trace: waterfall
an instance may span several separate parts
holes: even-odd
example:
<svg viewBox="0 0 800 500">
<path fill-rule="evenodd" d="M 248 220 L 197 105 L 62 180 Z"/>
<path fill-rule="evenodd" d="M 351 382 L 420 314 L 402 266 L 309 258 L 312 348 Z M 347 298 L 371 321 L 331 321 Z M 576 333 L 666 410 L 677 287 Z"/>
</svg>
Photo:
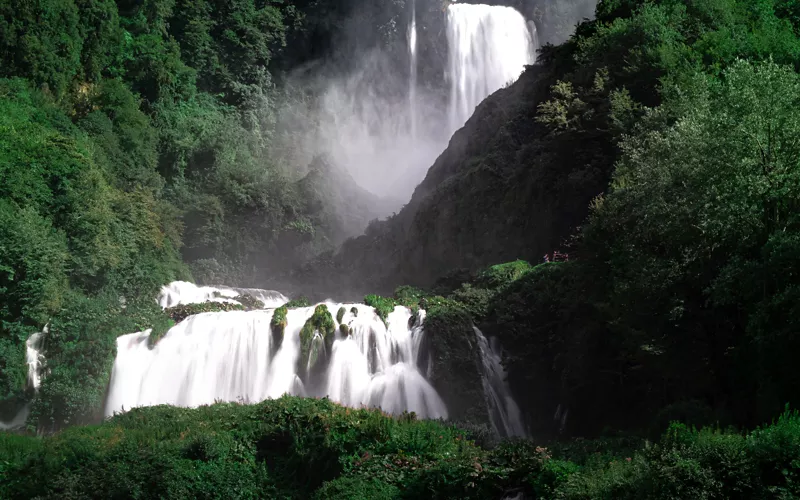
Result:
<svg viewBox="0 0 800 500">
<path fill-rule="evenodd" d="M 320 99 L 312 105 L 298 102 L 282 112 L 292 133 L 290 150 L 303 149 L 300 168 L 304 168 L 315 156 L 322 155 L 349 173 L 360 187 L 392 201 L 381 216 L 389 216 L 392 204 L 399 210 L 448 144 L 453 133 L 463 126 L 478 104 L 492 93 L 518 78 L 526 64 L 533 64 L 535 55 L 535 27 L 512 7 L 463 4 L 450 4 L 440 19 L 432 19 L 434 10 L 412 0 L 407 4 L 408 18 L 403 39 L 408 60 L 398 58 L 396 52 L 375 47 L 363 53 L 353 54 L 354 64 L 347 74 L 321 72 L 320 76 L 310 78 Z M 445 47 L 432 47 L 445 42 L 447 50 L 446 60 L 439 63 L 437 54 Z M 437 38 L 439 21 L 446 23 L 442 41 Z M 299 116 L 304 124 L 313 124 L 308 130 L 295 124 Z M 437 83 L 428 75 L 435 74 L 443 75 Z M 307 85 L 305 77 L 297 79 L 299 85 Z M 435 62 L 442 67 L 430 67 Z"/>
<path fill-rule="evenodd" d="M 506 378 L 506 372 L 501 362 L 501 351 L 495 339 L 491 343 L 477 327 L 473 327 L 477 339 L 481 354 L 483 373 L 483 386 L 492 425 L 501 437 L 525 437 L 527 434 L 520 409 L 512 397 Z"/>
<path fill-rule="evenodd" d="M 295 308 L 288 310 L 283 339 L 279 346 L 274 344 L 270 323 L 274 312 L 274 303 L 261 310 L 202 313 L 188 318 L 169 330 L 153 349 L 148 347 L 149 330 L 119 337 L 105 413 L 109 415 L 138 406 L 169 404 L 191 407 L 221 401 L 255 402 L 288 394 L 319 397 L 327 396 L 333 400 L 352 407 L 378 407 L 391 414 L 413 411 L 423 418 L 447 418 L 447 410 L 441 398 L 417 367 L 417 359 L 423 334 L 424 313 L 412 321 L 412 312 L 407 308 L 398 306 L 387 316 L 386 325 L 369 305 L 326 302 L 337 329 L 330 353 L 325 352 L 325 344 L 319 336 L 314 340 L 309 365 L 299 370 L 300 347 L 300 330 L 314 312 L 314 307 Z M 159 301 L 185 303 L 203 296 L 200 289 L 189 283 L 166 286 Z M 346 310 L 340 323 L 348 325 L 349 335 L 343 335 L 335 316 L 341 306 Z M 314 369 L 314 349 L 327 360 L 321 370 Z"/>
<path fill-rule="evenodd" d="M 510 7 L 455 3 L 447 7 L 447 36 L 449 52 L 448 74 L 450 82 L 449 123 L 450 131 L 454 132 L 463 125 L 472 114 L 476 106 L 487 96 L 518 78 L 525 66 L 534 62 L 535 56 L 534 35 L 524 18 L 518 11 Z"/>
<path fill-rule="evenodd" d="M 408 32 L 408 39 L 410 60 L 409 77 L 409 108 L 410 132 L 412 141 L 416 141 L 417 135 L 416 91 L 417 85 L 417 39 L 416 16 L 416 0 L 411 0 L 411 19 Z"/>
<path fill-rule="evenodd" d="M 183 281 L 175 281 L 163 287 L 158 299 L 159 305 L 164 308 L 185 304 L 208 302 L 215 302 L 240 303 L 234 299 L 241 295 L 248 295 L 262 302 L 265 307 L 278 307 L 287 302 L 288 298 L 276 291 L 257 289 L 235 288 L 220 286 L 198 286 L 192 283 Z"/>
<path fill-rule="evenodd" d="M 40 389 L 42 374 L 42 365 L 43 357 L 42 353 L 44 337 L 49 331 L 49 327 L 47 324 L 42 332 L 38 332 L 31 335 L 26 342 L 26 362 L 28 366 L 27 381 L 27 388 L 33 390 L 35 394 Z M 0 421 L 0 430 L 6 430 L 19 428 L 24 426 L 30 411 L 30 402 L 18 411 L 14 417 L 8 422 Z"/>
</svg>

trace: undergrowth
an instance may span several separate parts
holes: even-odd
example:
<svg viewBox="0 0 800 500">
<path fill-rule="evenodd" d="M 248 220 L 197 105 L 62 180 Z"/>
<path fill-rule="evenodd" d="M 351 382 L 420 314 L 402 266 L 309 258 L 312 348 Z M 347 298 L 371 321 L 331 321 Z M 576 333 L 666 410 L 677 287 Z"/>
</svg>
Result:
<svg viewBox="0 0 800 500">
<path fill-rule="evenodd" d="M 287 396 L 253 405 L 222 403 L 192 409 L 162 406 L 135 409 L 95 426 L 73 427 L 45 438 L 0 433 L 0 498 L 316 498 L 320 499 L 497 498 L 521 492 L 531 498 L 583 499 L 588 498 L 793 498 L 800 493 L 796 474 L 800 451 L 800 418 L 796 412 L 786 412 L 774 423 L 746 434 L 714 429 L 694 430 L 674 423 L 658 443 L 610 448 L 618 453 L 610 456 L 586 443 L 587 456 L 575 458 L 579 446 L 562 456 L 558 446 L 549 449 L 524 440 L 504 441 L 490 451 L 477 445 L 457 426 L 438 421 L 417 420 L 412 413 L 395 419 L 377 410 L 347 408 L 325 399 L 306 399 Z"/>
</svg>

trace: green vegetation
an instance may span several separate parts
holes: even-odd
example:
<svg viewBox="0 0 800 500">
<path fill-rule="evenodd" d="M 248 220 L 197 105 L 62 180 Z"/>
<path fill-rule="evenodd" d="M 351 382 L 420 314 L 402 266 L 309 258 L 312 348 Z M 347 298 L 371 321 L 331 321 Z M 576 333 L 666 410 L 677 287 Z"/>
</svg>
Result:
<svg viewBox="0 0 800 500">
<path fill-rule="evenodd" d="M 317 46 L 329 44 L 354 6 L 347 2 L 267 2 L 228 0 L 117 2 L 106 0 L 36 1 L 11 0 L 0 5 L 0 415 L 4 417 L 25 402 L 25 340 L 48 324 L 61 325 L 46 336 L 48 367 L 54 382 L 45 382 L 43 397 L 74 408 L 62 411 L 89 415 L 82 405 L 103 400 L 94 388 L 105 384 L 114 359 L 114 336 L 152 327 L 151 346 L 169 329 L 169 317 L 146 309 L 149 320 L 127 330 L 115 318 L 122 297 L 130 308 L 153 298 L 161 285 L 177 279 L 246 285 L 302 259 L 306 247 L 323 248 L 329 241 L 294 241 L 294 228 L 301 227 L 312 234 L 325 234 L 322 202 L 298 183 L 297 166 L 283 160 L 296 154 L 275 142 L 275 113 L 295 97 L 275 84 L 283 70 L 324 55 Z M 402 7 L 382 2 L 361 12 L 365 36 L 396 17 Z M 65 417 L 38 423 L 34 412 L 30 425 L 53 427 L 76 421 Z M 247 309 L 262 307 L 244 296 Z M 75 303 L 88 317 L 76 317 Z M 63 352 L 80 357 L 74 364 Z M 79 394 L 84 381 L 88 394 Z"/>
<path fill-rule="evenodd" d="M 253 406 L 219 405 L 192 410 L 160 407 L 133 411 L 96 427 L 74 427 L 44 438 L 0 434 L 0 498 L 111 496 L 353 498 L 495 498 L 516 492 L 551 498 L 787 498 L 799 495 L 800 417 L 788 411 L 771 426 L 757 428 L 798 400 L 800 373 L 794 368 L 800 305 L 800 7 L 795 0 L 601 0 L 596 20 L 583 23 L 564 45 L 543 47 L 538 63 L 486 106 L 461 134 L 471 146 L 441 156 L 403 215 L 369 226 L 363 239 L 374 253 L 408 259 L 387 266 L 384 259 L 363 259 L 355 240 L 340 253 L 382 270 L 361 269 L 375 284 L 391 272 L 432 288 L 432 292 L 401 286 L 392 298 L 368 294 L 363 301 L 385 322 L 396 305 L 428 310 L 421 363 L 432 362 L 432 382 L 465 429 L 339 407 L 329 402 L 286 398 Z M 47 433 L 100 420 L 119 335 L 151 329 L 151 348 L 173 324 L 202 311 L 259 308 L 257 301 L 243 296 L 244 305 L 201 304 L 161 310 L 152 300 L 161 285 L 176 279 L 231 281 L 260 278 L 330 244 L 342 221 L 326 210 L 324 161 L 302 181 L 290 175 L 289 152 L 276 146 L 275 114 L 291 92 L 278 86 L 281 71 L 321 55 L 314 51 L 353 10 L 374 40 L 396 37 L 401 3 L 201 1 L 10 0 L 0 5 L 0 416 L 31 402 L 28 430 Z M 606 436 L 598 441 L 567 441 L 545 448 L 514 441 L 486 451 L 468 440 L 488 441 L 474 324 L 502 342 L 509 383 L 536 436 Z M 300 373 L 331 351 L 336 323 L 325 305 L 318 305 L 300 332 Z M 47 325 L 45 378 L 34 402 L 26 388 L 25 340 Z M 280 346 L 289 308 L 312 306 L 304 297 L 274 310 L 271 337 Z M 530 265 L 563 244 L 571 261 Z M 710 424 L 758 429 L 746 434 L 715 429 L 689 430 Z M 518 255 L 521 260 L 472 271 Z M 434 285 L 437 272 L 453 271 Z"/>
<path fill-rule="evenodd" d="M 696 431 L 678 424 L 671 426 L 658 442 L 645 446 L 614 446 L 609 442 L 580 442 L 568 449 L 540 447 L 525 441 L 505 442 L 490 450 L 475 445 L 460 428 L 438 422 L 416 420 L 412 413 L 394 419 L 374 410 L 344 408 L 329 401 L 284 397 L 255 405 L 219 404 L 192 409 L 162 406 L 135 409 L 97 426 L 75 427 L 44 439 L 0 433 L 0 495 L 4 498 L 104 498 L 108 496 L 227 498 L 323 498 L 327 499 L 418 498 L 498 498 L 512 491 L 538 498 L 742 498 L 763 499 L 798 495 L 795 461 L 800 460 L 800 416 L 788 411 L 776 422 L 745 435 L 712 429 Z M 603 446 L 603 454 L 594 453 L 594 446 Z"/>
<path fill-rule="evenodd" d="M 165 309 L 164 313 L 177 323 L 181 322 L 188 317 L 194 315 L 209 312 L 244 310 L 248 309 L 243 305 L 229 302 L 205 302 L 203 303 L 183 304 Z"/>
<path fill-rule="evenodd" d="M 537 434 L 598 435 L 610 427 L 658 436 L 672 420 L 753 427 L 775 417 L 788 401 L 794 404 L 800 381 L 792 366 L 794 311 L 799 303 L 796 258 L 800 254 L 798 212 L 800 159 L 793 144 L 797 134 L 800 54 L 795 2 L 785 1 L 619 1 L 600 2 L 597 20 L 583 24 L 568 44 L 544 49 L 543 60 L 556 74 L 546 99 L 538 105 L 538 123 L 545 126 L 550 141 L 577 146 L 570 153 L 581 161 L 583 174 L 573 169 L 568 175 L 575 180 L 605 170 L 611 179 L 610 188 L 591 203 L 589 218 L 570 242 L 571 262 L 539 265 L 487 298 L 475 289 L 479 279 L 451 294 L 474 310 L 484 332 L 498 336 L 504 348 L 510 383 Z M 558 407 L 570 414 L 563 424 L 552 419 Z"/>
<path fill-rule="evenodd" d="M 294 308 L 309 307 L 312 305 L 309 300 L 309 299 L 304 296 L 302 296 L 296 299 L 293 299 L 286 303 L 283 307 L 288 308 Z"/>
<path fill-rule="evenodd" d="M 109 382 L 116 349 L 116 338 L 121 335 L 153 328 L 156 335 L 165 333 L 174 323 L 151 299 L 121 303 L 118 296 L 103 294 L 90 298 L 72 292 L 65 297 L 62 311 L 50 320 L 45 368 L 49 371 L 32 406 L 29 424 L 32 430 L 37 429 L 44 432 L 54 431 L 66 426 L 95 422 L 102 418 L 103 403 Z"/>
<path fill-rule="evenodd" d="M 473 424 L 489 424 L 489 417 L 484 400 L 481 361 L 472 319 L 464 305 L 456 301 L 439 297 L 433 297 L 423 301 L 427 314 L 425 321 L 426 340 L 425 354 L 432 357 L 433 367 L 431 382 L 445 401 L 450 418 Z"/>
<path fill-rule="evenodd" d="M 379 318 L 386 324 L 388 316 L 393 311 L 397 304 L 396 299 L 384 297 L 377 295 L 371 294 L 364 297 L 364 303 L 369 306 L 374 308 L 375 311 Z"/>
</svg>

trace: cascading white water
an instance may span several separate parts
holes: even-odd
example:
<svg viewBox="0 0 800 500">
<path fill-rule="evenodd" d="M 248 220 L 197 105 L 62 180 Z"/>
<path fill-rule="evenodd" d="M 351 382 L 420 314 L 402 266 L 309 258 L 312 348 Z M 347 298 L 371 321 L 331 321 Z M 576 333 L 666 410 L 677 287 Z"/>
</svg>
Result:
<svg viewBox="0 0 800 500">
<path fill-rule="evenodd" d="M 270 290 L 235 288 L 220 286 L 216 287 L 208 286 L 198 286 L 192 283 L 183 281 L 175 281 L 163 287 L 158 299 L 159 305 L 163 308 L 172 307 L 183 304 L 210 302 L 240 303 L 234 299 L 240 295 L 248 295 L 261 301 L 265 307 L 278 307 L 288 301 L 286 297 L 278 292 Z"/>
<path fill-rule="evenodd" d="M 439 48 L 431 50 L 430 43 L 439 43 L 430 27 L 435 25 L 431 9 L 417 9 L 416 1 L 411 1 L 406 37 L 409 59 L 408 76 L 399 80 L 400 70 L 404 76 L 407 69 L 398 67 L 395 54 L 378 47 L 357 56 L 358 60 L 349 74 L 333 76 L 324 73 L 319 77 L 297 77 L 300 86 L 314 81 L 314 93 L 321 96 L 317 103 L 299 102 L 283 111 L 282 115 L 289 129 L 298 128 L 302 131 L 286 134 L 292 145 L 286 149 L 306 151 L 296 160 L 301 170 L 317 155 L 323 155 L 348 172 L 360 186 L 377 195 L 392 200 L 386 207 L 388 217 L 392 203 L 399 209 L 426 174 L 428 169 L 447 146 L 452 134 L 465 124 L 477 105 L 490 94 L 516 79 L 527 65 L 535 60 L 535 27 L 512 7 L 464 4 L 450 4 L 445 14 L 447 53 L 446 67 L 429 68 L 430 58 L 423 58 L 423 54 L 439 52 Z M 418 77 L 424 69 L 434 69 L 447 80 L 419 85 Z M 440 85 L 448 90 L 442 96 Z"/>
<path fill-rule="evenodd" d="M 534 36 L 524 18 L 518 11 L 510 7 L 454 3 L 447 7 L 447 34 L 449 53 L 449 63 L 448 74 L 450 81 L 449 124 L 451 133 L 463 126 L 478 104 L 490 94 L 517 79 L 526 65 L 533 63 L 535 58 Z"/>
<path fill-rule="evenodd" d="M 490 418 L 495 429 L 501 437 L 523 437 L 527 434 L 520 409 L 512 397 L 506 379 L 506 372 L 501 362 L 501 351 L 496 342 L 490 342 L 477 327 L 473 327 L 481 353 L 483 373 L 483 385 L 488 407 Z"/>
<path fill-rule="evenodd" d="M 196 406 L 220 400 L 255 402 L 288 394 L 307 396 L 326 396 L 345 405 L 379 407 L 390 414 L 413 410 L 422 418 L 447 418 L 445 404 L 417 367 L 424 314 L 419 314 L 414 327 L 408 327 L 413 315 L 408 308 L 398 307 L 388 315 L 386 326 L 372 308 L 361 304 L 340 304 L 328 302 L 327 307 L 334 317 L 341 306 L 346 310 L 341 322 L 348 325 L 351 334 L 343 336 L 335 319 L 337 330 L 327 366 L 321 376 L 314 376 L 310 362 L 307 370 L 297 370 L 300 351 L 300 330 L 314 312 L 314 307 L 290 309 L 281 346 L 274 345 L 270 324 L 274 309 L 199 314 L 186 319 L 171 329 L 151 350 L 148 345 L 149 330 L 119 337 L 106 408 L 107 415 L 134 407 L 161 404 Z M 160 302 L 165 303 L 165 295 L 172 294 L 171 302 L 193 301 L 201 294 L 189 286 L 173 284 L 163 290 Z M 324 350 L 324 341 L 313 343 Z M 307 372 L 304 381 L 299 373 Z M 177 290 L 186 291 L 182 298 Z"/>
<path fill-rule="evenodd" d="M 42 332 L 38 332 L 31 335 L 26 342 L 26 362 L 28 366 L 27 381 L 27 387 L 37 393 L 41 384 L 42 372 L 41 374 L 43 357 L 42 352 L 44 336 L 49 332 L 49 325 L 46 325 Z M 30 411 L 30 402 L 18 411 L 16 415 L 8 422 L 0 421 L 0 430 L 4 430 L 15 429 L 24 426 Z"/>
</svg>

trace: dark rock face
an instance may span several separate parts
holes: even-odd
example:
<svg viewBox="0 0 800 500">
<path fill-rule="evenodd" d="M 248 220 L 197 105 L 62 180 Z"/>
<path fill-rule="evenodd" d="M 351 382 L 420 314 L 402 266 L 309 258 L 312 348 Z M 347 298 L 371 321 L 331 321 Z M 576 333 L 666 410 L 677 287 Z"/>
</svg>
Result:
<svg viewBox="0 0 800 500">
<path fill-rule="evenodd" d="M 441 307 L 433 309 L 425 320 L 426 342 L 425 350 L 432 358 L 431 383 L 443 399 L 447 407 L 450 420 L 487 425 L 491 424 L 483 390 L 480 354 L 470 317 L 462 310 Z"/>
<path fill-rule="evenodd" d="M 544 254 L 562 246 L 586 216 L 591 199 L 603 192 L 608 182 L 612 154 L 597 155 L 613 148 L 602 135 L 573 137 L 569 134 L 553 134 L 544 124 L 537 122 L 538 106 L 549 98 L 549 89 L 556 82 L 555 71 L 547 66 L 536 65 L 528 68 L 514 84 L 495 93 L 482 102 L 464 127 L 454 134 L 447 149 L 441 154 L 400 213 L 384 221 L 371 223 L 363 235 L 345 242 L 337 254 L 325 255 L 293 273 L 292 280 L 322 295 L 336 292 L 357 297 L 365 292 L 389 293 L 399 284 L 430 286 L 440 277 L 456 269 L 474 271 L 492 264 L 520 259 L 538 263 Z"/>
</svg>

